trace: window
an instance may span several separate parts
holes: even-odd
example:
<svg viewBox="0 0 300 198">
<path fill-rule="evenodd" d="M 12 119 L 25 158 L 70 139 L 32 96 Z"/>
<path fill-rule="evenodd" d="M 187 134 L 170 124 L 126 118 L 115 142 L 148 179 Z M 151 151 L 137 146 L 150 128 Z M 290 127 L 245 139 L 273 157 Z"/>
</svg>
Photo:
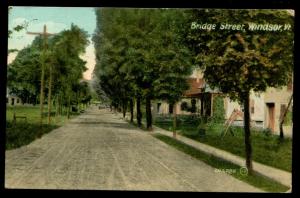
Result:
<svg viewBox="0 0 300 198">
<path fill-rule="evenodd" d="M 19 99 L 17 99 L 16 103 L 18 104 L 19 103 Z"/>
<path fill-rule="evenodd" d="M 169 114 L 172 114 L 173 112 L 173 105 L 171 104 L 169 104 Z"/>
<path fill-rule="evenodd" d="M 184 101 L 184 102 L 181 103 L 181 110 L 183 111 L 187 111 L 188 109 L 188 103 Z"/>
<path fill-rule="evenodd" d="M 157 112 L 159 112 L 161 104 L 162 103 L 157 103 Z"/>
</svg>

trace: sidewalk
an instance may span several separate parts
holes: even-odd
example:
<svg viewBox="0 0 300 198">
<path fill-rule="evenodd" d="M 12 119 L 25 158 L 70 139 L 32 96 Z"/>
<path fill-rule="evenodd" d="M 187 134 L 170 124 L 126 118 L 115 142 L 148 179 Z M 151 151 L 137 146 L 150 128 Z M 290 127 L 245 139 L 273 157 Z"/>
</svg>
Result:
<svg viewBox="0 0 300 198">
<path fill-rule="evenodd" d="M 176 137 L 176 139 L 197 149 L 208 154 L 210 154 L 227 161 L 229 161 L 240 166 L 245 166 L 245 159 L 241 157 L 237 156 L 226 151 L 222 150 L 216 148 L 196 141 L 185 137 L 180 135 L 177 132 Z M 264 176 L 274 180 L 284 185 L 291 187 L 292 185 L 292 176 L 289 172 L 278 169 L 268 166 L 253 161 L 253 170 L 258 173 Z M 173 137 L 173 133 L 160 128 L 155 126 L 153 126 L 153 131 L 154 133 L 158 133 L 171 137 Z"/>
</svg>

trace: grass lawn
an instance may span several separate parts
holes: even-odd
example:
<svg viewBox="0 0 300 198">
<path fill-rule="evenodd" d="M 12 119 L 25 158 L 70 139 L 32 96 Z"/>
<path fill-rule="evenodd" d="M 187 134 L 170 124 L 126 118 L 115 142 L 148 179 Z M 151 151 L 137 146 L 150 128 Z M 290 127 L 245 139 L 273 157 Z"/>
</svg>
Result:
<svg viewBox="0 0 300 198">
<path fill-rule="evenodd" d="M 274 167 L 291 172 L 292 162 L 292 140 L 289 138 L 285 138 L 285 140 L 281 142 L 278 140 L 278 136 L 263 132 L 259 131 L 252 130 L 251 135 L 253 155 L 253 160 Z M 181 122 L 178 126 L 177 130 L 179 134 L 190 138 L 203 143 L 225 150 L 241 157 L 245 157 L 244 138 L 243 128 L 239 127 L 231 127 L 234 136 L 228 131 L 226 135 L 222 139 L 220 135 L 223 129 L 222 124 L 213 124 L 208 127 L 205 136 L 200 136 L 197 130 L 197 123 L 189 123 Z M 172 121 L 156 119 L 155 125 L 162 128 L 167 130 L 172 131 Z"/>
<path fill-rule="evenodd" d="M 45 115 L 43 119 L 43 125 L 44 126 L 40 127 L 40 111 L 39 104 L 35 106 L 15 106 L 15 108 L 11 106 L 7 106 L 6 113 L 6 149 L 14 149 L 30 143 L 36 139 L 58 127 L 63 125 L 67 121 L 67 117 L 66 115 L 54 117 L 51 118 L 51 125 L 47 125 L 47 116 L 46 107 L 44 107 L 44 111 Z M 13 123 L 13 114 L 15 110 L 17 116 L 26 116 L 27 120 L 21 119 L 17 119 L 15 126 Z"/>
<path fill-rule="evenodd" d="M 211 166 L 216 168 L 216 170 L 227 171 L 227 173 L 238 179 L 250 184 L 265 191 L 270 192 L 286 192 L 289 188 L 277 182 L 256 174 L 251 175 L 245 174 L 241 174 L 240 169 L 241 167 L 232 163 L 223 160 L 218 158 L 211 155 L 206 154 L 194 148 L 175 139 L 164 135 L 158 134 L 156 134 L 153 136 L 160 140 L 189 155 L 206 163 Z"/>
</svg>

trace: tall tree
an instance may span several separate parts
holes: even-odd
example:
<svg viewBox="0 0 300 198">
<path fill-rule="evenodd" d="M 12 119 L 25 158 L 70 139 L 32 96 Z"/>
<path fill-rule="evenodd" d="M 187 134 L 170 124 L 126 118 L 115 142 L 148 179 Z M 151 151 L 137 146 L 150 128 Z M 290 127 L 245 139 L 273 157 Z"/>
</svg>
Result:
<svg viewBox="0 0 300 198">
<path fill-rule="evenodd" d="M 97 63 L 95 71 L 100 77 L 100 85 L 103 81 L 102 87 L 115 103 L 122 103 L 130 100 L 131 112 L 133 104 L 132 98 L 136 97 L 137 115 L 138 126 L 141 126 L 141 119 L 142 115 L 140 110 L 141 100 L 145 98 L 147 129 L 152 130 L 152 125 L 151 100 L 158 97 L 155 91 L 155 87 L 160 85 L 158 81 L 160 80 L 166 84 L 169 84 L 169 87 L 174 86 L 174 81 L 163 80 L 167 77 L 162 72 L 169 73 L 175 79 L 177 75 L 181 79 L 185 78 L 190 69 L 190 64 L 187 63 L 188 55 L 188 49 L 181 43 L 176 26 L 183 24 L 179 11 L 164 9 L 100 9 L 96 10 L 98 27 L 94 36 L 94 40 L 97 56 Z M 182 94 L 182 89 L 178 86 L 178 90 L 172 89 L 174 92 Z M 126 105 L 123 105 L 123 111 Z"/>
<path fill-rule="evenodd" d="M 159 75 L 157 79 L 156 78 L 153 84 L 154 86 L 154 93 L 156 94 L 156 98 L 161 99 L 166 101 L 173 106 L 173 115 L 174 113 L 173 122 L 173 134 L 176 138 L 176 125 L 177 107 L 176 103 L 181 99 L 183 92 L 189 88 L 187 81 L 187 79 L 191 74 L 193 66 L 192 65 L 192 58 L 190 50 L 184 45 L 182 36 L 179 30 L 186 22 L 187 18 L 185 14 L 182 10 L 166 10 L 161 14 L 164 16 L 162 21 L 158 23 L 158 32 L 165 32 L 160 37 L 158 41 L 159 45 L 155 47 L 157 50 L 156 55 L 156 59 L 154 64 L 159 66 Z"/>
<path fill-rule="evenodd" d="M 246 165 L 250 173 L 252 173 L 252 152 L 250 130 L 249 96 L 252 91 L 259 92 L 265 91 L 267 87 L 279 87 L 287 84 L 292 75 L 293 67 L 293 17 L 287 11 L 281 10 L 213 10 L 201 9 L 188 11 L 191 15 L 189 26 L 194 22 L 212 24 L 216 24 L 217 30 L 202 30 L 190 28 L 186 28 L 186 36 L 188 44 L 195 54 L 195 58 L 200 67 L 204 69 L 204 76 L 210 86 L 219 88 L 222 92 L 228 95 L 231 99 L 239 101 L 243 105 L 244 113 L 245 146 L 246 160 Z M 270 24 L 291 25 L 291 29 L 280 31 L 267 31 L 251 30 L 252 23 L 263 24 Z M 230 28 L 221 30 L 218 27 L 225 24 L 244 24 L 244 28 L 240 30 Z"/>
<path fill-rule="evenodd" d="M 77 101 L 74 87 L 79 83 L 86 68 L 85 66 L 86 62 L 81 59 L 80 56 L 85 50 L 88 43 L 88 34 L 74 24 L 69 30 L 65 30 L 51 37 L 49 37 L 47 41 L 48 45 L 48 49 L 44 56 L 46 68 L 47 68 L 45 77 L 49 84 L 46 87 L 50 94 L 48 94 L 48 102 L 52 103 L 51 95 L 58 96 L 55 98 L 61 98 L 60 103 L 67 105 L 72 103 L 67 100 L 74 98 L 72 102 Z M 42 38 L 38 36 L 34 40 L 32 44 L 19 52 L 16 58 L 8 67 L 8 87 L 16 94 L 21 97 L 26 93 L 31 94 L 25 97 L 37 96 L 39 92 L 41 68 L 40 66 L 41 62 L 40 55 L 41 57 L 41 50 L 43 46 L 43 42 Z M 51 111 L 51 107 L 50 105 L 49 111 Z M 50 75 L 50 70 L 52 70 Z"/>
</svg>

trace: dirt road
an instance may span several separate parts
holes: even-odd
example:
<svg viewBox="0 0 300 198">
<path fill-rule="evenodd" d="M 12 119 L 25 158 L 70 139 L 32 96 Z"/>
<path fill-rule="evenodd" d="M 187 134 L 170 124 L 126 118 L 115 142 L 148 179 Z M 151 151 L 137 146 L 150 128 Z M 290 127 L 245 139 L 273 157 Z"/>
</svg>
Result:
<svg viewBox="0 0 300 198">
<path fill-rule="evenodd" d="M 187 191 L 258 192 L 261 191 L 224 173 L 216 172 L 214 168 L 179 151 L 154 138 L 146 132 L 140 130 L 128 124 L 117 115 L 111 113 L 107 110 L 100 110 L 91 107 L 87 112 L 77 117 L 62 127 L 57 129 L 28 145 L 11 151 L 6 151 L 5 170 L 5 188 L 53 189 L 87 189 L 110 190 Z"/>
</svg>

